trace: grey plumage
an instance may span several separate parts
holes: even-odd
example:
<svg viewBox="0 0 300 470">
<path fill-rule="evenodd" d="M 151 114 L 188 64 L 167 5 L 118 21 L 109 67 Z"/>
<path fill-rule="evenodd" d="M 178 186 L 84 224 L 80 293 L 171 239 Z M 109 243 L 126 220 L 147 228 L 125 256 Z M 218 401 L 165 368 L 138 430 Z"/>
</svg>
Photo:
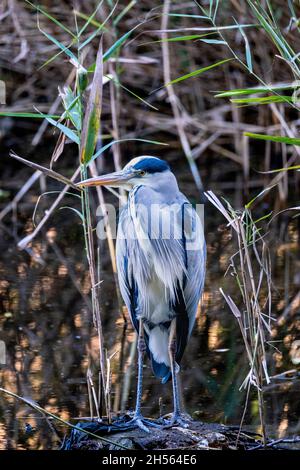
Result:
<svg viewBox="0 0 300 470">
<path fill-rule="evenodd" d="M 132 159 L 122 171 L 80 182 L 80 186 L 89 186 L 102 185 L 125 188 L 129 193 L 128 201 L 121 211 L 118 227 L 116 254 L 118 274 L 120 289 L 134 327 L 138 333 L 138 378 L 136 408 L 132 422 L 147 431 L 145 424 L 153 426 L 153 422 L 144 419 L 141 412 L 143 361 L 144 349 L 150 358 L 154 374 L 164 383 L 172 377 L 174 408 L 171 424 L 184 424 L 180 409 L 180 404 L 176 374 L 179 370 L 179 365 L 193 327 L 204 282 L 206 250 L 202 224 L 198 215 L 186 198 L 179 190 L 176 179 L 166 162 L 157 158 L 148 156 Z"/>
<path fill-rule="evenodd" d="M 128 202 L 120 214 L 117 241 L 117 258 L 118 274 L 121 292 L 131 317 L 134 326 L 138 332 L 138 317 L 142 318 L 146 334 L 147 352 L 151 359 L 154 373 L 165 382 L 170 376 L 170 364 L 168 350 L 168 336 L 171 318 L 178 317 L 180 324 L 177 330 L 177 342 L 176 363 L 180 362 L 185 346 L 194 324 L 197 308 L 203 286 L 205 269 L 205 243 L 200 219 L 178 188 L 176 180 L 172 173 L 168 172 L 156 176 L 155 185 L 137 185 L 129 194 Z M 156 220 L 164 220 L 164 218 L 170 220 L 170 238 L 163 239 L 155 232 Z M 196 242 L 196 249 L 186 250 L 185 241 L 190 234 L 183 234 L 182 218 L 185 222 L 185 229 L 191 232 L 193 223 Z M 175 239 L 174 227 L 177 223 L 177 235 L 181 234 L 180 239 Z M 181 210 L 187 207 L 183 216 Z M 174 215 L 174 207 L 179 210 Z"/>
</svg>

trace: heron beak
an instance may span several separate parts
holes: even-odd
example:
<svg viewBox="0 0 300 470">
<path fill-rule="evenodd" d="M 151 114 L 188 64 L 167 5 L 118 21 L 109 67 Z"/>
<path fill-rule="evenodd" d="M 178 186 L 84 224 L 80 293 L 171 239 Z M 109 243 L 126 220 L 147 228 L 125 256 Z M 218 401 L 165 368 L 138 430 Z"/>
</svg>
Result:
<svg viewBox="0 0 300 470">
<path fill-rule="evenodd" d="M 137 175 L 133 171 L 129 170 L 121 170 L 123 171 L 116 172 L 101 176 L 90 178 L 76 183 L 77 186 L 82 187 L 102 186 L 117 187 L 121 187 L 133 177 Z"/>
</svg>

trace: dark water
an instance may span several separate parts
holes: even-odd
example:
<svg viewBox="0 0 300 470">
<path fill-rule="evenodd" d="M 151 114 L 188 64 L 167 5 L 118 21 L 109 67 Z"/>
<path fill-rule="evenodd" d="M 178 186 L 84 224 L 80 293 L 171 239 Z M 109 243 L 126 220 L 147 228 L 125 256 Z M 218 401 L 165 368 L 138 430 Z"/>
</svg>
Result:
<svg viewBox="0 0 300 470">
<path fill-rule="evenodd" d="M 6 219 L 10 232 L 2 231 L 0 242 L 1 259 L 0 264 L 0 339 L 6 343 L 6 364 L 0 367 L 0 386 L 37 402 L 42 407 L 66 420 L 70 420 L 90 416 L 87 381 L 87 370 L 91 371 L 96 390 L 98 386 L 98 342 L 89 306 L 89 277 L 85 261 L 81 228 L 75 215 L 67 210 L 57 211 L 44 231 L 33 242 L 30 253 L 17 250 L 13 235 L 31 231 L 31 217 L 36 191 L 32 191 L 27 199 L 19 205 L 13 219 L 10 214 Z M 205 421 L 239 424 L 245 404 L 245 392 L 239 389 L 248 371 L 248 365 L 239 329 L 233 316 L 226 307 L 219 291 L 219 287 L 238 296 L 231 276 L 224 276 L 231 256 L 236 251 L 236 244 L 222 218 L 212 207 L 206 207 L 206 235 L 208 250 L 207 275 L 202 307 L 182 363 L 181 379 L 182 397 L 187 411 L 195 418 Z M 268 349 L 269 374 L 276 377 L 264 389 L 267 429 L 272 437 L 283 437 L 300 433 L 300 324 L 299 301 L 299 244 L 297 222 L 289 218 L 279 218 L 268 235 L 272 258 L 272 271 L 274 280 L 272 316 L 282 319 L 280 324 L 274 322 L 272 329 L 272 346 Z M 104 336 L 112 373 L 111 394 L 112 408 L 116 411 L 132 409 L 134 405 L 136 368 L 135 335 L 130 324 L 125 328 L 118 306 L 107 246 L 104 241 L 100 248 L 102 284 L 100 290 Z M 57 448 L 59 440 L 46 418 L 22 402 L 0 393 L 0 449 L 34 449 Z M 161 385 L 153 376 L 146 361 L 143 409 L 145 415 L 152 416 L 171 411 L 171 384 Z M 255 431 L 260 431 L 257 396 L 254 390 L 250 396 L 244 424 Z M 50 421 L 55 425 L 59 437 L 63 436 L 64 426 Z M 291 373 L 277 377 L 287 370 Z"/>
</svg>

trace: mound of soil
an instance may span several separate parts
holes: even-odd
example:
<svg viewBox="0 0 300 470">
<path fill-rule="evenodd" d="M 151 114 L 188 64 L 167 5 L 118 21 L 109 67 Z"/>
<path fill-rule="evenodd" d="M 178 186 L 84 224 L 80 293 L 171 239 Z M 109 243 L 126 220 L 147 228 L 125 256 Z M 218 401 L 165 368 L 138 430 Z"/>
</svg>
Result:
<svg viewBox="0 0 300 470">
<path fill-rule="evenodd" d="M 136 427 L 133 429 L 126 424 L 130 418 L 126 415 L 114 420 L 112 425 L 102 422 L 93 421 L 85 422 L 81 422 L 76 425 L 77 429 L 73 429 L 69 435 L 65 437 L 61 450 L 122 450 L 126 449 L 135 450 L 184 449 L 189 450 L 230 449 L 234 450 L 238 449 L 242 449 L 246 450 L 252 448 L 262 447 L 261 436 L 243 432 L 239 433 L 239 429 L 236 427 L 225 426 L 220 424 L 212 424 L 204 423 L 190 419 L 188 427 L 175 426 L 170 428 L 150 428 L 150 432 L 148 433 Z"/>
</svg>

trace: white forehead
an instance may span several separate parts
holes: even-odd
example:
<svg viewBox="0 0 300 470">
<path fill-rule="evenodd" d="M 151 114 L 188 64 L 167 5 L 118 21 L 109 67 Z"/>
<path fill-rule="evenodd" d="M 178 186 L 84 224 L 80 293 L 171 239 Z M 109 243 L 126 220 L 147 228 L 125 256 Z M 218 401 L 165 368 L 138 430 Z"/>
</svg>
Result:
<svg viewBox="0 0 300 470">
<path fill-rule="evenodd" d="M 146 158 L 151 158 L 160 160 L 156 157 L 155 157 L 147 155 L 144 155 L 139 157 L 134 158 L 127 163 L 124 168 L 125 169 L 129 168 L 129 167 L 133 166 L 140 161 Z"/>
</svg>

